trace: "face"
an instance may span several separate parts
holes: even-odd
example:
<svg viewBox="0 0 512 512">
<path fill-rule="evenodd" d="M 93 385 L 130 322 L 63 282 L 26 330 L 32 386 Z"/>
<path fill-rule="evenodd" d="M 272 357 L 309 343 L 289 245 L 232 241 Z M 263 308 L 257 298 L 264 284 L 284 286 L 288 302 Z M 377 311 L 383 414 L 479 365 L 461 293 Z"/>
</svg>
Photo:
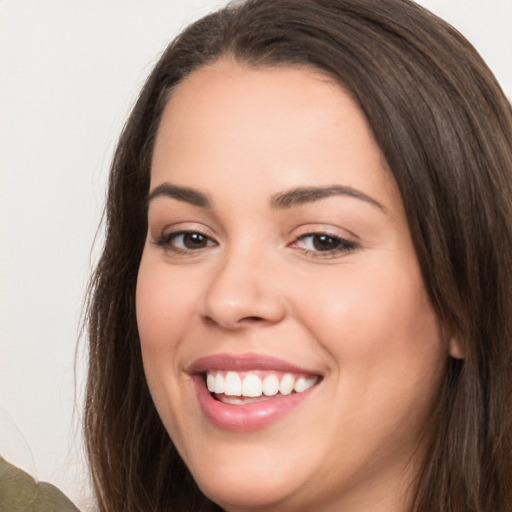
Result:
<svg viewBox="0 0 512 512">
<path fill-rule="evenodd" d="M 152 163 L 147 238 L 138 275 L 137 314 L 145 371 L 154 402 L 169 434 L 203 492 L 228 511 L 253 511 L 406 510 L 405 491 L 418 459 L 445 366 L 447 350 L 423 282 L 396 183 L 360 109 L 345 91 L 317 71 L 303 68 L 253 68 L 226 59 L 194 72 L 176 88 L 165 110 L 157 136 Z"/>
</svg>

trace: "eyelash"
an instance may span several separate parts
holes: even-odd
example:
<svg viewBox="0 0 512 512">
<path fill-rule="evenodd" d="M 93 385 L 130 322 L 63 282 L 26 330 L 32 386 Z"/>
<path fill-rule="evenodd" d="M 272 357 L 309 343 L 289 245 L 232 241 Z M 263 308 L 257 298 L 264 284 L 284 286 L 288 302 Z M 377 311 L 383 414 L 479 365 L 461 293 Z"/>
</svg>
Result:
<svg viewBox="0 0 512 512">
<path fill-rule="evenodd" d="M 351 252 L 357 248 L 357 244 L 354 242 L 333 234 L 325 232 L 314 232 L 312 233 L 307 233 L 300 236 L 290 245 L 292 246 L 296 244 L 300 241 L 304 241 L 310 237 L 313 244 L 315 243 L 315 237 L 317 242 L 324 238 L 334 243 L 334 247 L 327 250 L 303 249 L 305 255 L 317 257 L 333 257 Z"/>
<path fill-rule="evenodd" d="M 157 237 L 154 243 L 157 246 L 162 247 L 178 255 L 189 255 L 193 253 L 201 251 L 203 249 L 217 245 L 217 244 L 211 237 L 200 231 L 194 230 L 184 230 L 168 233 L 164 233 Z M 289 246 L 294 247 L 300 242 L 310 238 L 315 245 L 315 236 L 318 243 L 322 237 L 335 245 L 332 248 L 327 250 L 320 250 L 301 248 L 305 255 L 315 257 L 333 257 L 351 252 L 359 246 L 354 242 L 333 234 L 325 232 L 314 232 L 301 235 L 294 240 Z M 172 243 L 178 237 L 184 237 L 188 235 L 191 236 L 198 235 L 204 239 L 206 245 L 195 249 L 179 247 Z"/>
<path fill-rule="evenodd" d="M 207 235 L 197 230 L 182 230 L 177 232 L 163 233 L 158 236 L 154 242 L 156 246 L 162 247 L 179 255 L 188 255 L 210 246 L 217 244 Z M 188 235 L 192 236 L 194 235 L 198 235 L 205 239 L 207 245 L 198 249 L 194 249 L 179 247 L 173 244 L 173 240 L 181 236 L 184 237 Z"/>
</svg>

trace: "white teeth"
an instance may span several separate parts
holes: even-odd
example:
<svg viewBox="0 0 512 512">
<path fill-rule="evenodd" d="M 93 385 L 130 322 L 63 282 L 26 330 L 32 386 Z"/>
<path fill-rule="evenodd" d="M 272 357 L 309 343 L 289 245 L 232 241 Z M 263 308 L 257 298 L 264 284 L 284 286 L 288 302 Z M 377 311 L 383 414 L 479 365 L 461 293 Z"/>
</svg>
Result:
<svg viewBox="0 0 512 512">
<path fill-rule="evenodd" d="M 258 397 L 262 395 L 263 389 L 263 384 L 260 378 L 254 374 L 248 374 L 244 379 L 242 385 L 242 389 L 241 391 L 243 396 L 248 397 Z"/>
<path fill-rule="evenodd" d="M 206 381 L 208 390 L 211 392 L 215 392 L 215 387 L 216 377 L 212 374 L 208 373 L 210 374 L 207 374 L 207 379 Z"/>
<path fill-rule="evenodd" d="M 289 395 L 293 390 L 295 382 L 295 378 L 290 374 L 285 374 L 281 381 L 279 386 L 279 390 L 282 395 Z"/>
<path fill-rule="evenodd" d="M 240 376 L 235 372 L 231 371 L 226 374 L 224 385 L 225 385 L 224 393 L 229 396 L 242 396 L 242 382 Z"/>
<path fill-rule="evenodd" d="M 263 384 L 262 388 L 263 392 L 266 396 L 272 396 L 276 395 L 279 391 L 279 381 L 278 377 L 274 374 L 270 374 L 263 380 Z"/>
<path fill-rule="evenodd" d="M 230 371 L 225 374 L 222 372 L 208 372 L 206 376 L 206 383 L 208 390 L 212 393 L 235 397 L 243 397 L 256 398 L 264 395 L 269 397 L 277 394 L 288 395 L 295 391 L 297 393 L 303 392 L 316 384 L 318 380 L 317 376 L 309 377 L 295 377 L 294 375 L 287 373 L 279 381 L 279 375 L 275 373 L 269 373 L 263 380 L 255 373 L 240 374 L 234 371 Z"/>
<path fill-rule="evenodd" d="M 214 392 L 218 394 L 224 394 L 225 384 L 224 378 L 222 374 L 218 373 L 215 378 L 215 381 Z"/>
<path fill-rule="evenodd" d="M 301 377 L 296 380 L 294 387 L 294 390 L 299 393 L 304 391 L 308 389 L 314 385 L 317 381 L 317 377 L 307 378 Z"/>
<path fill-rule="evenodd" d="M 227 396 L 225 395 L 222 400 L 223 403 L 231 404 L 236 405 L 244 405 L 245 403 L 243 399 L 235 397 Z"/>
</svg>

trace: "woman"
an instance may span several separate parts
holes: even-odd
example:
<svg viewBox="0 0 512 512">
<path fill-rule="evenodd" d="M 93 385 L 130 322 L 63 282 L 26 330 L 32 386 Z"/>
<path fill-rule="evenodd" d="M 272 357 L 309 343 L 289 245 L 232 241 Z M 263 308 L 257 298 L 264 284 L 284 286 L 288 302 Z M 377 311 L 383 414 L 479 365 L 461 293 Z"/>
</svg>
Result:
<svg viewBox="0 0 512 512">
<path fill-rule="evenodd" d="M 92 283 L 89 314 L 90 362 L 86 418 L 88 448 L 100 510 L 186 510 L 503 511 L 511 508 L 511 406 L 512 117 L 509 104 L 481 58 L 460 34 L 412 2 L 368 0 L 307 1 L 257 0 L 228 7 L 193 24 L 170 45 L 149 77 L 122 135 L 111 170 L 106 219 L 106 244 Z"/>
</svg>

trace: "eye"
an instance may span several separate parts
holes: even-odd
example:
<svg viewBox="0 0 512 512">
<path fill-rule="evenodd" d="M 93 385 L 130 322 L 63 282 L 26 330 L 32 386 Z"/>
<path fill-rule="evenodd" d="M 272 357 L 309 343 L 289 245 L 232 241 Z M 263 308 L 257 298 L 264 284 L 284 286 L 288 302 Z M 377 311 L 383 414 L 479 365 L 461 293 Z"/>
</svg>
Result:
<svg viewBox="0 0 512 512">
<path fill-rule="evenodd" d="M 155 242 L 156 245 L 161 246 L 178 253 L 187 253 L 200 250 L 217 244 L 214 241 L 203 233 L 195 231 L 179 231 L 177 232 L 165 233 L 159 237 Z"/>
<path fill-rule="evenodd" d="M 326 233 L 308 233 L 299 237 L 292 245 L 301 248 L 307 253 L 314 253 L 324 255 L 336 255 L 354 250 L 358 246 L 353 242 L 345 239 L 338 236 Z"/>
</svg>

